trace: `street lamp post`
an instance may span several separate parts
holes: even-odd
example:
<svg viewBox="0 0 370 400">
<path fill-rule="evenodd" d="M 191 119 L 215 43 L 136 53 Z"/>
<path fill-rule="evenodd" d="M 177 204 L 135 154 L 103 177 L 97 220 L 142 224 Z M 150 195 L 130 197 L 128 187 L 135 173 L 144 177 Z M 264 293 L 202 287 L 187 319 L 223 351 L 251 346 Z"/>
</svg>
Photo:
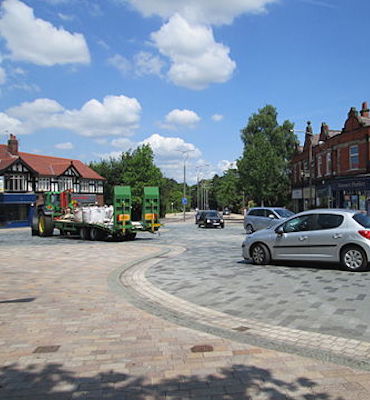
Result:
<svg viewBox="0 0 370 400">
<path fill-rule="evenodd" d="M 202 168 L 205 168 L 209 166 L 209 164 L 203 164 L 196 167 L 197 175 L 197 208 L 200 209 L 204 209 L 203 202 L 203 185 L 202 183 L 202 187 L 200 191 L 200 179 L 199 181 L 200 176 L 200 172 Z"/>
<path fill-rule="evenodd" d="M 195 150 L 176 150 L 183 154 L 183 162 L 184 160 L 183 167 L 183 202 L 182 200 L 183 206 L 183 220 L 185 223 L 186 207 L 186 160 L 188 155 L 187 154 Z"/>
</svg>

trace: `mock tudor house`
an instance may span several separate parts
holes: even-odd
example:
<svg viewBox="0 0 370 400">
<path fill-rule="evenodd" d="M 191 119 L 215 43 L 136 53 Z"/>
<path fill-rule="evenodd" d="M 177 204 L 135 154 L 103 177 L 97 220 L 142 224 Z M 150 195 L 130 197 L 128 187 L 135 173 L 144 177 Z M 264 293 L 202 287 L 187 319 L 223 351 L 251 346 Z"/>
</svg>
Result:
<svg viewBox="0 0 370 400">
<path fill-rule="evenodd" d="M 293 208 L 296 212 L 311 208 L 321 207 L 348 208 L 357 209 L 370 214 L 370 115 L 368 104 L 364 102 L 359 113 L 354 106 L 349 111 L 347 118 L 341 131 L 330 130 L 327 125 L 323 123 L 319 134 L 313 134 L 309 121 L 306 130 L 304 146 L 298 150 L 292 161 L 292 194 Z"/>
<path fill-rule="evenodd" d="M 71 190 L 81 196 L 81 202 L 87 201 L 103 204 L 103 184 L 105 179 L 79 160 L 55 157 L 19 152 L 17 137 L 11 134 L 8 141 L 7 145 L 0 145 L 0 227 L 28 226 L 32 212 L 32 207 L 38 195 L 46 191 L 58 191 Z"/>
</svg>

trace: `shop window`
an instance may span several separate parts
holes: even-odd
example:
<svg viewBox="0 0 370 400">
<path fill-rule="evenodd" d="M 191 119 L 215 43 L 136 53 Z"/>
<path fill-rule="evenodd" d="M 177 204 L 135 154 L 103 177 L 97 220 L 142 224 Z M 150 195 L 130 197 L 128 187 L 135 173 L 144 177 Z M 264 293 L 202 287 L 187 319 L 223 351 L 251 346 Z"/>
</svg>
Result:
<svg viewBox="0 0 370 400">
<path fill-rule="evenodd" d="M 13 204 L 15 205 L 7 204 L 0 204 L 0 226 L 5 226 L 8 222 L 12 222 L 25 221 L 28 219 L 28 214 L 29 206 L 27 205 L 23 205 Z"/>
<path fill-rule="evenodd" d="M 359 167 L 359 150 L 358 145 L 353 145 L 355 146 L 350 146 L 349 151 L 350 165 L 350 169 L 358 169 Z"/>
</svg>

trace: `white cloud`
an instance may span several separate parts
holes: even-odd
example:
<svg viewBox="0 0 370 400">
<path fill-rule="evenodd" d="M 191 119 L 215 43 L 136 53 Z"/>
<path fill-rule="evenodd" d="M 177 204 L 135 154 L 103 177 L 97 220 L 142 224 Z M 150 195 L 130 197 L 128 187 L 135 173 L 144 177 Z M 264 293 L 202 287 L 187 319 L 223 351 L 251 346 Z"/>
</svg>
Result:
<svg viewBox="0 0 370 400">
<path fill-rule="evenodd" d="M 192 158 L 196 158 L 201 156 L 200 150 L 190 143 L 186 143 L 182 138 L 176 137 L 164 137 L 158 134 L 154 134 L 140 143 L 138 144 L 149 144 L 154 152 L 155 156 L 161 159 L 182 159 L 184 151 L 188 152 L 186 157 Z"/>
<path fill-rule="evenodd" d="M 132 68 L 132 66 L 130 61 L 124 57 L 118 54 L 115 54 L 114 56 L 108 59 L 108 64 L 114 67 L 121 73 L 125 76 Z"/>
<path fill-rule="evenodd" d="M 235 169 L 237 168 L 236 161 L 220 160 L 217 166 L 218 168 L 222 173 L 228 170 L 229 169 Z"/>
<path fill-rule="evenodd" d="M 155 45 L 161 53 L 169 58 L 172 63 L 168 72 L 168 79 L 177 85 L 196 90 L 200 90 L 205 88 L 212 83 L 223 83 L 230 79 L 236 66 L 235 62 L 229 57 L 229 48 L 223 44 L 215 42 L 213 35 L 212 28 L 197 24 L 191 24 L 178 14 L 176 14 L 170 18 L 168 23 L 162 26 L 160 30 L 151 34 L 151 37 Z"/>
<path fill-rule="evenodd" d="M 6 74 L 5 70 L 1 67 L 0 68 L 0 85 L 5 83 L 6 81 Z"/>
<path fill-rule="evenodd" d="M 196 160 L 201 156 L 201 152 L 194 144 L 186 142 L 181 138 L 177 137 L 164 137 L 158 134 L 154 134 L 138 144 L 138 145 L 149 144 L 153 151 L 155 158 L 155 162 L 167 177 L 175 179 L 180 182 L 183 180 L 183 175 L 184 155 L 186 158 L 186 165 L 188 169 L 188 183 L 192 180 L 191 176 L 194 174 L 190 172 L 192 164 L 197 162 Z"/>
<path fill-rule="evenodd" d="M 8 131 L 10 133 L 18 133 L 22 134 L 25 133 L 23 129 L 22 122 L 19 120 L 15 118 L 9 117 L 6 113 L 0 112 L 0 132 L 3 133 Z"/>
<path fill-rule="evenodd" d="M 133 60 L 135 65 L 135 71 L 138 76 L 147 75 L 154 75 L 161 76 L 161 72 L 163 67 L 164 67 L 164 63 L 159 57 L 152 54 L 148 52 L 141 51 L 135 55 Z"/>
<path fill-rule="evenodd" d="M 56 148 L 62 150 L 70 150 L 74 148 L 74 145 L 70 142 L 65 142 L 63 143 L 59 143 L 53 146 Z"/>
<path fill-rule="evenodd" d="M 181 110 L 177 109 L 174 109 L 166 115 L 165 119 L 166 123 L 163 127 L 170 129 L 182 126 L 188 127 L 192 127 L 202 119 L 193 111 L 185 109 Z"/>
<path fill-rule="evenodd" d="M 266 7 L 270 4 L 277 3 L 279 0 L 191 0 L 129 0 L 137 10 L 145 16 L 158 15 L 164 18 L 168 18 L 177 13 L 183 15 L 187 20 L 200 23 L 211 24 L 228 24 L 232 22 L 234 18 L 245 13 L 261 13 L 266 12 Z"/>
<path fill-rule="evenodd" d="M 12 118 L 15 118 L 20 121 L 19 130 L 13 133 L 30 133 L 45 128 L 51 128 L 66 129 L 74 132 L 80 135 L 89 137 L 120 136 L 131 136 L 138 127 L 140 119 L 141 109 L 140 103 L 134 98 L 130 98 L 125 96 L 111 96 L 104 97 L 103 102 L 94 99 L 90 100 L 83 105 L 81 109 L 77 110 L 68 110 L 55 101 L 50 99 L 38 99 L 29 103 L 23 103 L 19 106 L 14 107 L 6 110 L 6 115 Z"/>
<path fill-rule="evenodd" d="M 218 122 L 222 120 L 223 120 L 224 116 L 221 114 L 213 114 L 215 115 L 211 115 L 213 116 L 211 117 L 213 121 Z"/>
<path fill-rule="evenodd" d="M 62 28 L 56 28 L 50 23 L 34 16 L 33 9 L 22 2 L 18 0 L 5 0 L 2 4 L 2 15 L 0 21 L 0 34 L 5 40 L 10 53 L 9 57 L 13 60 L 30 62 L 38 65 L 51 66 L 56 64 L 79 63 L 88 64 L 90 61 L 90 54 L 84 36 L 78 33 L 70 33 Z"/>
</svg>

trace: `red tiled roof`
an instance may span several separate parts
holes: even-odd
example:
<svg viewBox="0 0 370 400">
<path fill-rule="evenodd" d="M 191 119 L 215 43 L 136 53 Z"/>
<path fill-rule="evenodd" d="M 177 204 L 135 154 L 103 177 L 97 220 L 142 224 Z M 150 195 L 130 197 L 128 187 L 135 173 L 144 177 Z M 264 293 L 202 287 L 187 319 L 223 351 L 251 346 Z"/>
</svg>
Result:
<svg viewBox="0 0 370 400">
<path fill-rule="evenodd" d="M 7 151 L 7 145 L 0 145 L 0 170 L 3 170 L 19 158 L 24 161 L 27 165 L 40 175 L 47 176 L 60 176 L 71 166 L 75 168 L 81 176 L 82 178 L 103 180 L 105 179 L 85 164 L 78 160 L 56 157 L 32 154 L 30 153 L 19 152 L 19 156 L 14 156 Z"/>
</svg>

